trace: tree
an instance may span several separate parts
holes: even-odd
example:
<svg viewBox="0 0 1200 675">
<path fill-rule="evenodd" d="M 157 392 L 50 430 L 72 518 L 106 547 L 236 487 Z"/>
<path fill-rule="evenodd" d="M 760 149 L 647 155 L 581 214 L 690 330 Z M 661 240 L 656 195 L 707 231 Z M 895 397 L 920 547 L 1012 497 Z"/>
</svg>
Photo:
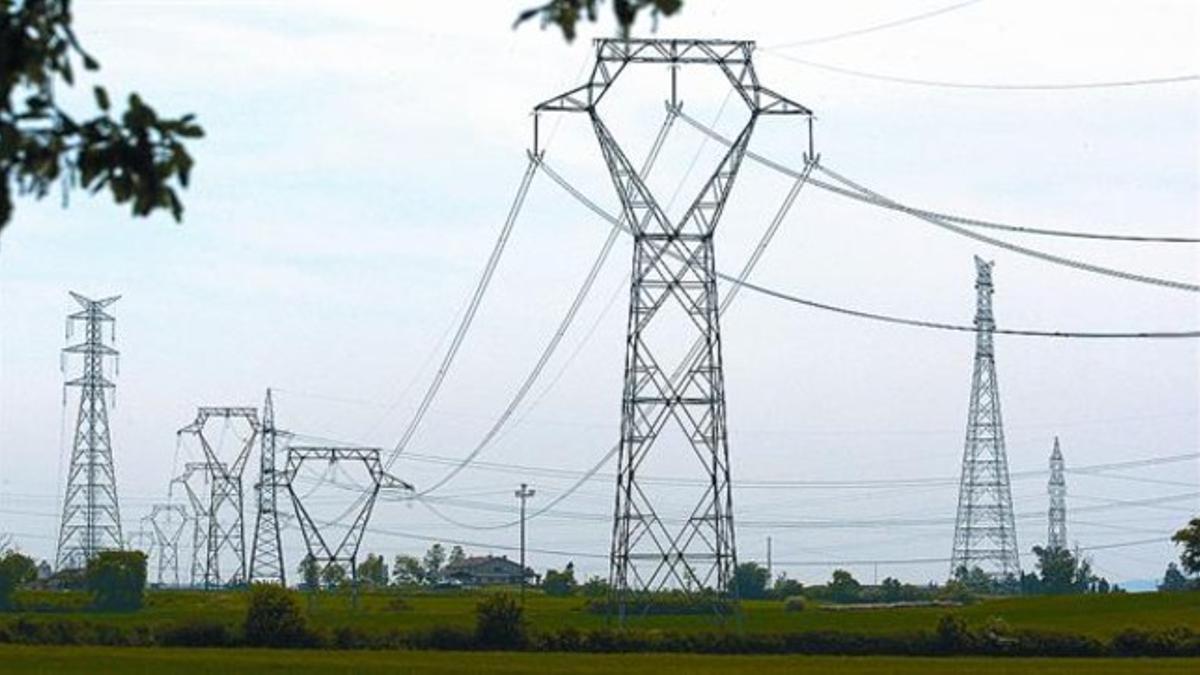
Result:
<svg viewBox="0 0 1200 675">
<path fill-rule="evenodd" d="M 1040 574 L 1036 592 L 1048 594 L 1083 594 L 1093 590 L 1100 579 L 1093 573 L 1090 562 L 1077 551 L 1073 553 L 1066 549 L 1035 546 L 1032 550 L 1037 558 L 1036 566 Z"/>
<path fill-rule="evenodd" d="M 610 588 L 608 582 L 602 578 L 597 576 L 590 576 L 579 588 L 581 594 L 585 597 L 592 599 L 603 598 L 608 594 Z"/>
<path fill-rule="evenodd" d="M 87 587 L 92 592 L 94 604 L 97 608 L 105 610 L 128 611 L 140 608 L 143 602 L 147 571 L 147 556 L 142 551 L 102 551 L 87 561 L 86 572 Z"/>
<path fill-rule="evenodd" d="M 330 563 L 321 571 L 320 578 L 323 587 L 328 590 L 332 590 L 345 585 L 348 579 L 346 570 L 342 565 L 335 563 Z"/>
<path fill-rule="evenodd" d="M 0 558 L 0 610 L 8 610 L 14 606 L 13 599 L 14 592 L 22 585 L 35 579 L 37 573 L 33 559 L 16 551 L 8 550 Z"/>
<path fill-rule="evenodd" d="M 844 603 L 853 602 L 859 599 L 861 591 L 861 584 L 846 570 L 838 569 L 833 572 L 831 581 L 828 585 L 828 589 L 831 601 Z"/>
<path fill-rule="evenodd" d="M 766 596 L 766 589 L 770 579 L 768 569 L 752 561 L 739 564 L 735 569 L 734 581 L 739 599 L 760 599 Z"/>
<path fill-rule="evenodd" d="M 459 544 L 452 547 L 452 548 L 446 563 L 447 566 L 460 564 L 467 558 L 463 549 Z"/>
<path fill-rule="evenodd" d="M 318 590 L 320 583 L 320 568 L 315 559 L 310 556 L 305 556 L 301 561 L 298 567 L 298 571 L 301 577 L 303 587 L 308 590 L 313 591 Z"/>
<path fill-rule="evenodd" d="M 271 584 L 256 584 L 251 585 L 248 606 L 244 629 L 246 643 L 252 646 L 275 647 L 294 647 L 305 646 L 312 641 L 307 625 L 307 620 L 294 593 L 283 587 Z"/>
<path fill-rule="evenodd" d="M 593 23 L 598 19 L 598 5 L 602 4 L 603 0 L 550 0 L 541 5 L 527 9 L 521 12 L 514 23 L 514 28 L 529 20 L 538 19 L 543 29 L 550 25 L 558 25 L 568 43 L 574 40 L 578 22 L 586 16 L 587 20 Z M 627 38 L 631 28 L 640 13 L 644 10 L 648 10 L 656 26 L 659 16 L 671 16 L 682 8 L 683 0 L 613 0 L 613 11 L 616 18 L 620 35 Z"/>
<path fill-rule="evenodd" d="M 1158 586 L 1158 590 L 1164 592 L 1170 592 L 1187 590 L 1189 587 L 1189 583 L 1186 577 L 1182 573 L 1176 563 L 1172 562 L 1167 567 L 1162 583 Z"/>
<path fill-rule="evenodd" d="M 1200 574 L 1200 516 L 1190 520 L 1187 526 L 1175 533 L 1172 537 L 1172 542 L 1184 547 L 1180 557 L 1182 568 L 1187 574 L 1196 575 Z"/>
<path fill-rule="evenodd" d="M 428 581 L 434 583 L 440 580 L 442 567 L 446 560 L 446 553 L 444 547 L 439 543 L 434 543 L 427 551 L 424 557 L 424 566 L 425 576 Z"/>
<path fill-rule="evenodd" d="M 392 570 L 392 574 L 393 582 L 398 585 L 412 585 L 421 584 L 425 578 L 424 570 L 419 560 L 412 556 L 400 554 L 395 557 Z"/>
<path fill-rule="evenodd" d="M 772 589 L 772 595 L 777 598 L 786 598 L 802 594 L 805 586 L 797 580 L 789 578 L 785 573 L 781 573 L 774 582 Z"/>
<path fill-rule="evenodd" d="M 552 569 L 548 569 L 542 581 L 541 585 L 543 590 L 547 595 L 554 596 L 566 596 L 571 595 L 575 592 L 577 585 L 574 573 L 574 569 L 573 562 L 569 562 L 563 572 Z"/>
<path fill-rule="evenodd" d="M 83 48 L 72 27 L 71 0 L 0 0 L 0 233 L 10 221 L 14 212 L 13 193 L 43 198 L 57 182 L 94 193 L 107 188 L 116 204 L 130 202 L 134 216 L 146 216 L 158 209 L 167 209 L 178 222 L 184 210 L 175 188 L 186 188 L 193 164 L 183 140 L 203 137 L 203 131 L 190 114 L 174 119 L 161 117 L 134 92 L 128 96 L 128 108 L 117 116 L 104 86 L 94 86 L 93 95 L 99 114 L 91 119 L 78 120 L 57 104 L 55 88 L 74 85 L 77 65 L 88 71 L 98 71 L 100 63 Z"/>
<path fill-rule="evenodd" d="M 384 587 L 388 585 L 388 575 L 387 566 L 383 556 L 374 554 L 368 554 L 365 560 L 357 566 L 357 577 L 360 584 L 369 587 Z"/>
<path fill-rule="evenodd" d="M 896 579 L 891 577 L 887 577 L 880 583 L 880 599 L 886 602 L 899 602 L 905 599 L 905 589 L 902 583 Z"/>
</svg>

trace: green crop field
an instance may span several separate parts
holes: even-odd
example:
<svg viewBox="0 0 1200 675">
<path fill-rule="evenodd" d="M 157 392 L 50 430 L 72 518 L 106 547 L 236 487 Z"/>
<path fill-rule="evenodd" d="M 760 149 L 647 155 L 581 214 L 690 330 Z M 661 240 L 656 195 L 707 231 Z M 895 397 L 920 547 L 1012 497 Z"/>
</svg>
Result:
<svg viewBox="0 0 1200 675">
<path fill-rule="evenodd" d="M 477 652 L 357 652 L 227 649 L 121 648 L 0 646 L 0 659 L 5 673 L 59 675 L 114 673 L 229 675 L 236 673 L 325 673 L 454 674 L 468 672 L 478 675 L 529 673 L 569 673 L 583 675 L 617 673 L 661 675 L 667 673 L 707 674 L 750 673 L 757 675 L 827 673 L 921 675 L 927 674 L 976 673 L 984 675 L 1086 673 L 1098 675 L 1124 673 L 1196 673 L 1197 663 L 1190 659 L 1022 659 L 746 656 L 544 654 Z"/>
<path fill-rule="evenodd" d="M 1012 627 L 1069 632 L 1106 639 L 1128 627 L 1153 629 L 1183 626 L 1200 631 L 1200 592 L 1009 598 L 986 600 L 958 608 L 920 607 L 865 609 L 827 609 L 812 607 L 800 612 L 785 612 L 780 601 L 745 601 L 741 627 L 748 632 L 787 632 L 813 630 L 832 630 L 867 634 L 876 634 L 934 628 L 940 616 L 953 611 L 973 625 L 981 625 L 996 616 Z M 425 593 L 409 594 L 380 592 L 363 594 L 357 611 L 343 594 L 321 594 L 308 604 L 312 623 L 324 627 L 353 626 L 370 632 L 448 626 L 471 627 L 479 594 L 462 593 Z M 143 610 L 122 614 L 93 613 L 79 610 L 46 612 L 43 616 L 82 618 L 95 623 L 131 626 L 200 619 L 220 621 L 238 626 L 245 615 L 245 594 L 235 591 L 150 591 Z M 531 592 L 526 606 L 531 628 L 595 628 L 605 626 L 605 616 L 585 611 L 583 597 L 554 598 Z M 720 626 L 709 616 L 660 616 L 635 619 L 632 626 L 646 629 L 711 630 Z M 78 596 L 42 592 L 21 595 L 26 604 L 46 607 L 79 605 Z"/>
</svg>

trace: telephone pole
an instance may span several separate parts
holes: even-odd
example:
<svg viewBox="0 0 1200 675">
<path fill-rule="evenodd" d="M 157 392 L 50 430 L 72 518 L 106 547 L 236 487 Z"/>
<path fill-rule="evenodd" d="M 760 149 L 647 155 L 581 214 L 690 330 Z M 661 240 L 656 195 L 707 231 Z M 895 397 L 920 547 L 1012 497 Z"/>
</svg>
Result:
<svg viewBox="0 0 1200 675">
<path fill-rule="evenodd" d="M 520 597 L 522 606 L 524 606 L 525 598 L 526 576 L 526 504 L 527 500 L 535 495 L 535 491 L 528 488 L 526 483 L 522 483 L 517 491 L 514 492 L 514 496 L 520 500 L 520 572 L 521 576 L 520 589 Z"/>
<path fill-rule="evenodd" d="M 116 388 L 104 373 L 105 358 L 118 356 L 119 352 L 107 344 L 103 335 L 103 324 L 115 325 L 115 318 L 105 310 L 121 296 L 92 300 L 72 291 L 72 297 L 83 309 L 68 316 L 67 335 L 69 339 L 77 322 L 83 323 L 85 331 L 84 341 L 62 349 L 65 366 L 66 355 L 81 355 L 82 371 L 79 376 L 65 382 L 65 386 L 79 388 L 79 405 L 70 464 L 66 484 L 56 558 L 56 569 L 82 569 L 90 559 L 103 550 L 124 549 L 108 415 L 106 392 Z M 110 331 L 109 342 L 116 334 Z"/>
</svg>

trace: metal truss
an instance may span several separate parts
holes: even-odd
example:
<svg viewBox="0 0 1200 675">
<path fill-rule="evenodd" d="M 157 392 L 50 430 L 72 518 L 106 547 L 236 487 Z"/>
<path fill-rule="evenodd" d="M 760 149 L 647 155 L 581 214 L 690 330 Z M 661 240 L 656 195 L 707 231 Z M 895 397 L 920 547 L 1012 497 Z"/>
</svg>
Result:
<svg viewBox="0 0 1200 675">
<path fill-rule="evenodd" d="M 595 62 L 587 83 L 535 106 L 535 157 L 538 153 L 536 115 L 544 111 L 587 113 L 635 241 L 627 334 L 619 466 L 610 559 L 611 605 L 622 622 L 632 603 L 653 597 L 645 594 L 673 587 L 695 597 L 715 597 L 714 608 L 722 613 L 736 597 L 734 578 L 736 563 L 716 266 L 713 239 L 759 115 L 803 115 L 811 122 L 811 110 L 760 85 L 751 59 L 754 42 L 718 40 L 597 40 Z M 683 65 L 715 66 L 721 70 L 750 112 L 747 122 L 680 221 L 671 221 L 600 117 L 597 107 L 622 71 L 632 63 L 669 65 L 672 76 L 671 106 L 676 106 L 677 68 Z M 668 423 L 676 426 L 703 469 L 706 486 L 682 526 L 665 524 L 656 511 L 654 495 L 638 482 L 638 471 Z M 677 362 L 666 363 L 681 345 L 700 344 Z M 653 329 L 681 312 L 685 316 L 666 329 Z"/>
<path fill-rule="evenodd" d="M 951 566 L 951 576 L 979 568 L 995 582 L 1005 586 L 1013 584 L 1020 578 L 1018 549 L 994 355 L 994 334 L 992 264 L 975 256 L 977 275 L 976 351 Z"/>
<path fill-rule="evenodd" d="M 257 440 L 260 428 L 257 410 L 252 407 L 199 407 L 195 421 L 178 431 L 179 435 L 195 435 L 203 451 L 208 469 L 211 490 L 206 519 L 207 530 L 206 559 L 203 584 L 205 588 L 214 588 L 226 585 L 238 585 L 246 582 L 247 574 L 242 479 L 246 463 Z M 225 463 L 217 455 L 204 432 L 207 423 L 213 419 L 244 420 L 251 431 L 230 463 Z M 234 570 L 222 578 L 221 565 L 222 554 L 228 551 L 234 557 Z"/>
<path fill-rule="evenodd" d="M 287 453 L 287 463 L 284 471 L 286 486 L 296 513 L 307 550 L 307 558 L 319 565 L 317 574 L 322 574 L 329 567 L 343 563 L 349 563 L 353 590 L 357 599 L 357 554 L 377 498 L 381 491 L 413 491 L 412 485 L 387 473 L 381 461 L 379 448 L 344 447 L 290 446 Z M 361 498 L 356 501 L 357 511 L 350 523 L 319 523 L 311 515 L 295 487 L 295 478 L 305 462 L 313 460 L 330 462 L 359 462 L 366 468 L 370 480 Z M 321 530 L 323 525 L 346 526 L 347 530 L 340 540 L 325 537 Z"/>
<path fill-rule="evenodd" d="M 169 572 L 171 586 L 180 586 L 178 557 L 180 540 L 190 519 L 187 508 L 181 504 L 167 503 L 159 503 L 152 506 L 148 519 L 153 529 L 157 554 L 157 583 L 161 586 L 165 584 Z"/>
<path fill-rule="evenodd" d="M 1056 435 L 1050 461 L 1050 478 L 1048 484 L 1049 503 L 1047 548 L 1066 550 L 1068 546 L 1068 542 L 1066 518 L 1066 496 L 1067 490 L 1064 476 L 1065 464 L 1060 447 L 1059 439 Z"/>
<path fill-rule="evenodd" d="M 115 319 L 106 309 L 121 297 L 117 295 L 95 301 L 71 291 L 72 297 L 83 309 L 68 316 L 67 335 L 69 340 L 76 323 L 82 323 L 85 331 L 84 341 L 62 349 L 64 368 L 67 355 L 82 356 L 82 371 L 78 377 L 65 382 L 65 386 L 79 388 L 79 405 L 66 484 L 56 558 L 56 569 L 80 569 L 98 552 L 108 549 L 122 549 L 123 541 L 107 406 L 106 391 L 115 389 L 115 384 L 106 377 L 104 370 L 105 359 L 120 354 L 104 341 L 103 325 L 115 326 Z"/>
<path fill-rule="evenodd" d="M 138 522 L 138 528 L 129 534 L 124 549 L 143 552 L 149 558 L 158 555 L 156 538 L 152 527 L 148 527 L 149 522 L 149 516 L 145 516 Z"/>
<path fill-rule="evenodd" d="M 190 462 L 185 464 L 184 471 L 178 476 L 172 479 L 171 486 L 180 485 L 184 490 L 191 508 L 192 532 L 192 553 L 189 577 L 189 585 L 196 588 L 202 584 L 207 556 L 206 551 L 209 508 L 201 495 L 209 496 L 209 490 L 199 491 L 191 484 L 197 475 L 204 480 L 207 488 L 208 476 L 212 473 L 207 462 Z"/>
<path fill-rule="evenodd" d="M 266 393 L 263 410 L 260 450 L 260 469 L 259 480 L 256 485 L 257 503 L 255 530 L 251 552 L 249 581 L 275 583 L 286 586 L 286 575 L 280 529 L 280 516 L 277 506 L 277 492 L 285 486 L 276 468 L 277 444 L 279 433 L 275 427 L 273 402 L 270 388 Z"/>
</svg>

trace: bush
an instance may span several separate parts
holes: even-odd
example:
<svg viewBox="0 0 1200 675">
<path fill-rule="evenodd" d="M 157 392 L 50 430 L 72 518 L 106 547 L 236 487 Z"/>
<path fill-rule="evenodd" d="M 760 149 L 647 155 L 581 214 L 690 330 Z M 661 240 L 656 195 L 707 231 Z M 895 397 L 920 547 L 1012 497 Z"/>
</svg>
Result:
<svg viewBox="0 0 1200 675">
<path fill-rule="evenodd" d="M 522 608 L 514 597 L 507 593 L 498 593 L 487 597 L 479 602 L 476 609 L 476 620 L 475 639 L 479 646 L 486 648 L 518 648 L 526 643 L 526 625 Z"/>
<path fill-rule="evenodd" d="M 784 610 L 788 612 L 795 612 L 804 611 L 808 606 L 808 600 L 805 596 L 796 595 L 785 598 L 784 605 Z"/>
<path fill-rule="evenodd" d="M 1187 656 L 1200 656 L 1200 634 L 1190 629 L 1182 627 L 1156 631 L 1131 628 L 1118 633 L 1112 640 L 1112 649 L 1117 655 L 1126 656 L 1182 657 Z"/>
<path fill-rule="evenodd" d="M 88 589 L 92 592 L 95 608 L 108 611 L 132 611 L 140 608 L 143 603 L 146 580 L 147 558 L 142 551 L 102 551 L 88 561 L 86 568 L 86 580 Z"/>
<path fill-rule="evenodd" d="M 0 610 L 8 610 L 14 607 L 13 597 L 16 590 L 22 585 L 36 578 L 36 568 L 32 558 L 14 551 L 7 551 L 0 558 Z"/>
<path fill-rule="evenodd" d="M 158 632 L 156 642 L 164 646 L 187 647 L 224 647 L 233 646 L 236 642 L 234 633 L 226 623 L 209 620 L 189 620 L 169 625 Z"/>
<path fill-rule="evenodd" d="M 962 617 L 954 614 L 946 614 L 939 619 L 936 630 L 938 644 L 944 651 L 952 653 L 961 653 L 974 645 L 975 637 Z"/>
<path fill-rule="evenodd" d="M 270 647 L 298 647 L 311 646 L 314 642 L 314 637 L 308 629 L 307 620 L 294 593 L 286 588 L 270 584 L 254 584 L 250 590 L 250 597 L 244 629 L 245 640 L 248 645 Z"/>
</svg>

